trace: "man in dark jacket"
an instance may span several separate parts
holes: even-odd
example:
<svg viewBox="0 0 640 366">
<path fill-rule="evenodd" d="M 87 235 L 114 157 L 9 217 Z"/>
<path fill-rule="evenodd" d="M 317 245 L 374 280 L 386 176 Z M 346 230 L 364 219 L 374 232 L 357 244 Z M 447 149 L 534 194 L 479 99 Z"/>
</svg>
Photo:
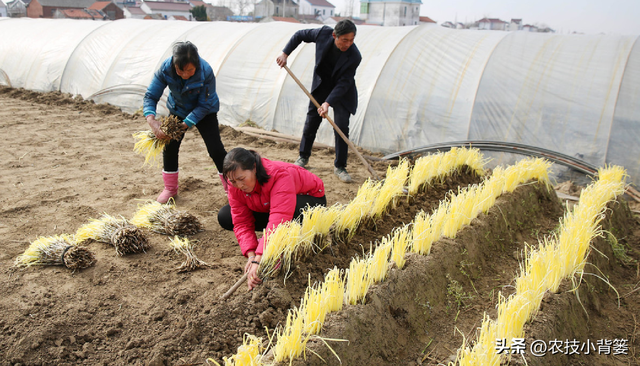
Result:
<svg viewBox="0 0 640 366">
<path fill-rule="evenodd" d="M 335 123 L 348 138 L 349 134 L 349 121 L 350 115 L 356 112 L 358 97 L 354 78 L 357 69 L 362 59 L 360 52 L 354 43 L 356 32 L 356 25 L 348 19 L 337 23 L 334 29 L 324 26 L 320 28 L 300 30 L 295 33 L 285 47 L 282 54 L 275 60 L 280 67 L 286 66 L 288 57 L 302 41 L 308 43 L 312 42 L 316 43 L 316 58 L 311 93 L 321 106 L 317 108 L 310 102 L 299 151 L 299 157 L 294 164 L 304 167 L 308 164 L 312 146 L 322 119 L 328 112 L 329 107 L 333 107 Z M 343 182 L 351 182 L 351 178 L 346 170 L 348 150 L 348 144 L 334 131 L 335 139 L 336 157 L 334 163 L 334 172 Z"/>
</svg>

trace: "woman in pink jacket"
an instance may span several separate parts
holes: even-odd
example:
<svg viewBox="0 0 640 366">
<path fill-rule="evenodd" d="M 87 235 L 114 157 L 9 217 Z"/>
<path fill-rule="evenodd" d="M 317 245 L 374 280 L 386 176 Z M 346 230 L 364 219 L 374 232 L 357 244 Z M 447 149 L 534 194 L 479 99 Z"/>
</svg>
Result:
<svg viewBox="0 0 640 366">
<path fill-rule="evenodd" d="M 262 256 L 264 237 L 257 239 L 256 231 L 273 230 L 281 223 L 297 218 L 306 206 L 326 205 L 324 183 L 320 178 L 303 168 L 290 163 L 275 161 L 260 157 L 255 151 L 239 148 L 235 148 L 226 155 L 223 165 L 223 177 L 229 184 L 228 196 L 229 204 L 221 208 L 218 215 L 219 223 L 223 228 L 234 231 L 243 255 L 248 258 L 245 270 L 248 275 L 247 282 L 250 290 L 261 283 L 256 272 Z"/>
</svg>

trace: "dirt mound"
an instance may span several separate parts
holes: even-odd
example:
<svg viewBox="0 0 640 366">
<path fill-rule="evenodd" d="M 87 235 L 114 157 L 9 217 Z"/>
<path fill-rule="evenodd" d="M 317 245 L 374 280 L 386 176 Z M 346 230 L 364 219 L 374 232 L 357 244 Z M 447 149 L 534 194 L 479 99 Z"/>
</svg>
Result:
<svg viewBox="0 0 640 366">
<path fill-rule="evenodd" d="M 68 93 L 63 93 L 58 91 L 45 93 L 37 92 L 20 88 L 15 89 L 0 85 L 0 95 L 12 98 L 20 99 L 28 102 L 32 102 L 52 106 L 69 107 L 75 110 L 101 114 L 104 115 L 119 115 L 124 118 L 132 119 L 135 116 L 122 112 L 121 108 L 108 104 L 97 104 L 92 100 L 84 100 L 81 95 L 74 96 Z"/>
</svg>

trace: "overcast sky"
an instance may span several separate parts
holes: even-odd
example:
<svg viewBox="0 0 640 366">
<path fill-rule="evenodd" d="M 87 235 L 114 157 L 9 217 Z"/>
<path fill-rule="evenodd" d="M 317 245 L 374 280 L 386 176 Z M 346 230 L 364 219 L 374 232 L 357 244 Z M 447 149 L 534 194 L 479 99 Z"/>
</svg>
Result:
<svg viewBox="0 0 640 366">
<path fill-rule="evenodd" d="M 621 35 L 640 35 L 640 0 L 491 0 L 422 0 L 421 15 L 430 17 L 439 24 L 448 21 L 471 22 L 485 17 L 498 18 L 508 22 L 512 18 L 521 18 L 525 24 L 545 24 L 560 33 L 566 34 L 574 31 L 589 34 L 597 34 L 601 33 Z M 336 6 L 336 11 L 345 15 L 347 0 L 327 0 Z M 353 0 L 354 6 L 354 16 L 359 16 L 359 0 Z"/>
</svg>

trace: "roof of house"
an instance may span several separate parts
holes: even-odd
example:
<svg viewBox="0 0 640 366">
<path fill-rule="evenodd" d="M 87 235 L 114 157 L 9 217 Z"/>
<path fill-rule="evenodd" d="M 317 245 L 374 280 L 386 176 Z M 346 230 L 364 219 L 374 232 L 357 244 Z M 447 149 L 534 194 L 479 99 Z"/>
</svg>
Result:
<svg viewBox="0 0 640 366">
<path fill-rule="evenodd" d="M 6 4 L 7 7 L 12 7 L 20 3 L 24 4 L 26 7 L 30 2 L 30 0 L 15 0 L 11 1 L 7 1 Z"/>
<path fill-rule="evenodd" d="M 5 7 L 6 9 L 6 5 L 0 0 L 0 7 Z"/>
<path fill-rule="evenodd" d="M 436 23 L 435 21 L 430 18 L 426 16 L 420 16 L 419 19 L 420 22 L 431 23 Z"/>
<path fill-rule="evenodd" d="M 164 16 L 162 14 L 156 13 L 152 13 L 154 14 L 146 14 L 144 18 L 145 19 L 152 19 L 161 20 L 165 20 Z"/>
<path fill-rule="evenodd" d="M 360 19 L 354 19 L 346 17 L 342 17 L 334 16 L 335 17 L 330 17 L 337 22 L 338 22 L 345 19 L 349 19 L 356 25 L 362 25 L 366 22 L 364 20 Z"/>
<path fill-rule="evenodd" d="M 287 22 L 294 23 L 300 23 L 299 21 L 291 17 L 277 17 L 275 16 L 271 18 L 275 21 Z"/>
<path fill-rule="evenodd" d="M 93 4 L 96 0 L 37 0 L 40 5 L 45 6 L 63 8 L 75 8 L 82 9 L 87 8 Z"/>
<path fill-rule="evenodd" d="M 104 15 L 97 10 L 93 9 L 58 9 L 61 13 L 65 15 L 65 17 L 73 19 L 103 19 Z"/>
<path fill-rule="evenodd" d="M 211 5 L 203 1 L 197 0 L 189 0 L 189 4 L 190 3 L 194 6 L 192 7 L 200 6 L 204 6 Z"/>
<path fill-rule="evenodd" d="M 189 20 L 184 16 L 179 15 L 175 15 L 173 16 L 172 16 L 174 20 L 187 21 Z"/>
<path fill-rule="evenodd" d="M 513 23 L 522 23 L 522 19 L 520 19 L 512 18 L 511 21 Z"/>
<path fill-rule="evenodd" d="M 325 7 L 335 8 L 335 6 L 326 0 L 305 0 L 308 2 L 312 5 L 316 6 L 320 6 Z"/>
<path fill-rule="evenodd" d="M 126 10 L 129 11 L 130 14 L 135 15 L 146 15 L 146 13 L 139 7 L 125 7 Z"/>
<path fill-rule="evenodd" d="M 188 3 L 174 3 L 155 1 L 145 1 L 142 3 L 146 5 L 153 11 L 188 11 L 193 7 Z"/>
<path fill-rule="evenodd" d="M 508 23 L 506 22 L 496 18 L 484 18 L 480 20 L 479 19 L 478 23 Z"/>
<path fill-rule="evenodd" d="M 110 1 L 97 1 L 91 5 L 88 9 L 92 9 L 101 10 L 105 8 L 107 6 L 113 2 Z"/>
</svg>

